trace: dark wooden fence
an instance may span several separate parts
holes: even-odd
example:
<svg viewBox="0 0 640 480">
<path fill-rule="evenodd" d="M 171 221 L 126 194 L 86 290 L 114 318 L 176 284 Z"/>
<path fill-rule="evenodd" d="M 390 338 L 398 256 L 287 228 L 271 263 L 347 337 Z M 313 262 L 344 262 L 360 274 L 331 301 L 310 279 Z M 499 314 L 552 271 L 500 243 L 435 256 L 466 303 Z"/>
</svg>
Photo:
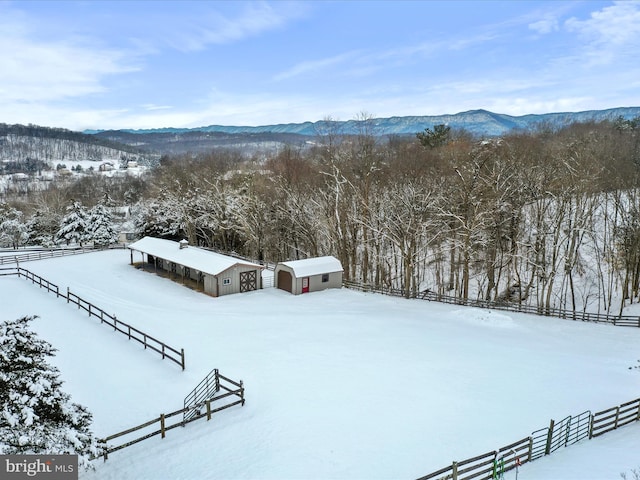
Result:
<svg viewBox="0 0 640 480">
<path fill-rule="evenodd" d="M 55 294 L 57 298 L 61 297 L 66 299 L 67 303 L 71 303 L 77 305 L 78 309 L 82 309 L 86 311 L 90 317 L 92 316 L 100 320 L 101 324 L 105 324 L 116 331 L 126 335 L 129 340 L 133 340 L 143 345 L 145 349 L 149 349 L 154 351 L 161 355 L 163 359 L 168 359 L 181 366 L 183 371 L 185 368 L 185 358 L 184 349 L 179 350 L 128 324 L 117 319 L 116 314 L 110 314 L 90 302 L 83 299 L 77 295 L 70 292 L 68 287 L 65 293 L 61 293 L 59 287 L 51 282 L 21 267 L 0 269 L 0 275 L 15 275 L 26 279 L 50 292 Z"/>
<path fill-rule="evenodd" d="M 217 378 L 220 386 L 226 393 L 211 397 L 183 408 L 160 416 L 136 426 L 99 440 L 102 445 L 103 452 L 98 456 L 107 460 L 109 454 L 158 435 L 165 439 L 166 432 L 173 429 L 203 418 L 210 420 L 213 414 L 237 405 L 244 406 L 245 402 L 243 381 L 236 382 L 218 373 Z M 125 442 L 118 445 L 109 445 L 110 441 L 121 438 Z M 142 435 L 131 439 L 131 436 Z"/>
<path fill-rule="evenodd" d="M 26 253 L 22 253 L 14 255 L 4 255 L 0 256 L 0 265 L 5 265 L 23 262 L 39 260 L 88 253 L 99 251 L 103 249 L 91 247 L 79 247 L 77 248 L 61 248 L 45 250 L 39 250 Z"/>
<path fill-rule="evenodd" d="M 503 473 L 540 458 L 585 439 L 590 439 L 636 421 L 640 421 L 640 398 L 593 414 L 589 411 L 582 412 L 578 415 L 566 417 L 562 420 L 557 422 L 552 419 L 548 427 L 534 431 L 530 436 L 496 450 L 465 460 L 459 461 L 421 477 L 417 480 L 428 480 L 432 479 L 441 480 L 487 480 L 498 478 Z"/>
<path fill-rule="evenodd" d="M 591 418 L 589 437 L 591 438 L 599 436 L 617 428 L 640 420 L 640 399 L 638 399 L 595 413 Z"/>
<path fill-rule="evenodd" d="M 343 281 L 343 285 L 348 288 L 368 292 L 377 293 L 399 297 L 419 299 L 449 304 L 530 314 L 554 317 L 573 320 L 609 324 L 617 326 L 640 327 L 640 316 L 627 316 L 596 313 L 582 312 L 553 308 L 545 308 L 523 304 L 504 302 L 497 302 L 475 299 L 468 299 L 438 294 L 428 290 L 420 292 L 414 291 L 407 292 L 400 289 L 389 288 L 373 286 L 350 281 Z"/>
</svg>

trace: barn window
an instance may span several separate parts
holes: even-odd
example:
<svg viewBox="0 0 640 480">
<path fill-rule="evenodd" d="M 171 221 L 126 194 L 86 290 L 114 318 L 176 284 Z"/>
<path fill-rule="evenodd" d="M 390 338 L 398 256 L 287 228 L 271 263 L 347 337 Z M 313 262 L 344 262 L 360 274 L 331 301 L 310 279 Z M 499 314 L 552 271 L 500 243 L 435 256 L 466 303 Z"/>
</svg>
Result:
<svg viewBox="0 0 640 480">
<path fill-rule="evenodd" d="M 226 285 L 231 285 L 231 278 L 224 278 L 223 281 L 223 285 L 228 286 Z"/>
<path fill-rule="evenodd" d="M 322 282 L 325 283 L 329 282 L 329 274 L 324 273 L 326 274 L 322 274 Z"/>
</svg>

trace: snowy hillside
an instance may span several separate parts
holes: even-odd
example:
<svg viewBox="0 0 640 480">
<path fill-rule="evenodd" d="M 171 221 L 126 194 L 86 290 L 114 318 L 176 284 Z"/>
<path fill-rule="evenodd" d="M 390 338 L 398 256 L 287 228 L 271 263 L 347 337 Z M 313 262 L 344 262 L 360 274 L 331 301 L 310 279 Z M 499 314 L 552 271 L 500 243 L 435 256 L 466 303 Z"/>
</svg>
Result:
<svg viewBox="0 0 640 480">
<path fill-rule="evenodd" d="M 129 266 L 129 251 L 116 250 L 26 263 L 20 265 L 77 294 L 172 346 L 186 349 L 186 371 L 114 333 L 74 307 L 18 277 L 0 277 L 3 318 L 37 314 L 34 328 L 60 351 L 52 361 L 60 368 L 66 391 L 94 413 L 94 431 L 101 438 L 182 407 L 183 397 L 213 368 L 245 383 L 247 405 L 220 412 L 209 422 L 201 420 L 112 454 L 107 462 L 96 462 L 96 471 L 80 478 L 101 479 L 255 478 L 268 479 L 413 479 L 449 464 L 505 445 L 548 425 L 549 419 L 614 406 L 640 396 L 640 371 L 628 368 L 638 364 L 640 330 L 449 306 L 361 293 L 342 289 L 297 296 L 273 289 L 213 298 Z M 640 467 L 637 451 L 640 427 L 637 423 L 600 438 L 578 444 L 521 468 L 519 479 L 568 478 L 619 478 L 619 473 Z M 559 473 L 563 467 L 582 475 L 572 477 Z M 598 469 L 589 467 L 588 460 L 598 459 Z M 563 460 L 574 458 L 569 468 Z"/>
</svg>

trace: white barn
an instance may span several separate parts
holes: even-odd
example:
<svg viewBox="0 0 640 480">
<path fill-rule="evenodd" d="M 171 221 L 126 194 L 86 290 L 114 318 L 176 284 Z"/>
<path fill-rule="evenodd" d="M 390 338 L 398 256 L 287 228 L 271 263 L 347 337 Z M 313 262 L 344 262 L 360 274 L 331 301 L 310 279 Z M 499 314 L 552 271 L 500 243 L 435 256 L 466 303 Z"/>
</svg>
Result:
<svg viewBox="0 0 640 480">
<path fill-rule="evenodd" d="M 146 237 L 128 246 L 131 253 L 131 264 L 134 265 L 134 252 L 140 252 L 143 266 L 147 269 L 168 273 L 171 278 L 193 285 L 208 294 L 216 297 L 229 294 L 246 292 L 262 288 L 261 281 L 261 273 L 263 266 L 195 247 L 189 246 L 186 240 L 179 242 L 151 237 Z"/>
<path fill-rule="evenodd" d="M 325 256 L 278 263 L 274 272 L 274 279 L 275 287 L 297 295 L 310 292 L 323 290 L 329 288 L 342 288 L 343 268 L 340 261 L 336 258 L 332 256 Z"/>
</svg>

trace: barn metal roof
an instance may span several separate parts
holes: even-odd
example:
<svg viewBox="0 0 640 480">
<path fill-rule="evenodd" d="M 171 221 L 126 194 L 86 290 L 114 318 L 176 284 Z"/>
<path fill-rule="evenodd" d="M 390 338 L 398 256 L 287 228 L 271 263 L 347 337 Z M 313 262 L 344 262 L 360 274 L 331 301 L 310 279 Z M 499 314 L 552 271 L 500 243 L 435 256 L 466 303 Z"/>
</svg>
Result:
<svg viewBox="0 0 640 480">
<path fill-rule="evenodd" d="M 281 264 L 291 268 L 297 278 L 305 277 L 327 273 L 342 272 L 343 268 L 340 261 L 336 258 L 332 256 L 324 256 L 292 261 L 281 262 Z"/>
<path fill-rule="evenodd" d="M 197 247 L 189 246 L 185 248 L 180 248 L 180 243 L 169 240 L 150 237 L 145 237 L 127 246 L 129 249 L 142 252 L 208 274 L 216 276 L 232 267 L 238 265 L 254 267 L 258 269 L 263 269 L 263 266 L 206 250 Z"/>
</svg>

